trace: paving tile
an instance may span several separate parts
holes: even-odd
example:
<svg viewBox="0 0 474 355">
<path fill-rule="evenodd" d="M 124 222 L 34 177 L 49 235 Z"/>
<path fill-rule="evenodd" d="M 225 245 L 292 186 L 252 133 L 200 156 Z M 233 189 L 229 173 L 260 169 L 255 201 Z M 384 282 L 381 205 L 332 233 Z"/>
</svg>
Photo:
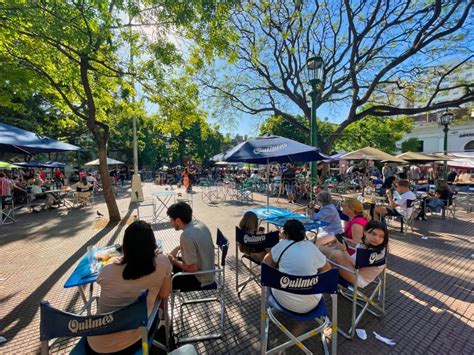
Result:
<svg viewBox="0 0 474 355">
<path fill-rule="evenodd" d="M 444 221 L 433 217 L 426 221 L 415 221 L 415 233 L 400 234 L 394 222 L 390 231 L 390 250 L 386 304 L 387 314 L 381 319 L 369 315 L 361 321 L 360 327 L 366 329 L 369 336 L 366 342 L 355 338 L 352 342 L 338 336 L 338 350 L 340 354 L 432 354 L 451 353 L 472 354 L 474 350 L 472 331 L 474 325 L 473 284 L 474 265 L 473 260 L 474 214 L 460 211 L 455 220 Z M 105 204 L 98 197 L 96 205 L 82 209 L 68 210 L 63 208 L 34 214 L 20 213 L 16 224 L 0 227 L 0 334 L 9 340 L 0 347 L 0 354 L 34 353 L 39 351 L 39 301 L 47 298 L 55 307 L 76 312 L 82 305 L 75 289 L 64 289 L 63 285 L 90 244 L 107 245 L 121 242 L 126 224 L 112 226 L 97 218 L 96 210 L 106 214 Z M 263 204 L 266 197 L 255 194 L 256 204 L 243 204 L 222 200 L 216 205 L 206 205 L 197 188 L 193 198 L 194 216 L 207 224 L 214 234 L 218 226 L 231 241 L 226 276 L 226 322 L 224 339 L 211 342 L 202 342 L 195 344 L 201 354 L 221 354 L 258 353 L 260 344 L 260 289 L 255 283 L 249 284 L 239 300 L 235 291 L 235 254 L 234 229 L 246 209 Z M 194 307 L 187 312 L 184 324 L 175 324 L 176 329 L 191 334 L 216 328 L 213 316 L 217 309 L 212 305 Z M 170 250 L 179 242 L 179 233 L 162 223 L 152 225 L 162 240 L 165 251 Z M 119 192 L 118 204 L 127 224 L 136 213 L 129 201 L 129 191 L 123 190 Z M 349 303 L 340 297 L 338 303 L 340 325 L 348 324 L 350 310 Z M 68 353 L 76 340 L 66 340 L 56 343 L 52 353 Z M 323 353 L 319 337 L 313 337 L 304 343 L 316 354 Z M 396 341 L 396 346 L 392 347 L 375 340 L 371 332 L 375 331 Z M 273 326 L 270 330 L 270 345 L 287 339 Z M 310 324 L 290 323 L 287 327 L 302 333 Z M 151 184 L 144 184 L 145 195 L 165 188 Z M 282 200 L 271 198 L 271 204 L 285 208 L 289 206 Z M 283 353 L 287 354 L 302 353 L 294 346 Z M 143 210 L 141 215 L 151 215 L 151 210 Z M 426 241 L 420 238 L 425 235 L 430 236 Z"/>
</svg>

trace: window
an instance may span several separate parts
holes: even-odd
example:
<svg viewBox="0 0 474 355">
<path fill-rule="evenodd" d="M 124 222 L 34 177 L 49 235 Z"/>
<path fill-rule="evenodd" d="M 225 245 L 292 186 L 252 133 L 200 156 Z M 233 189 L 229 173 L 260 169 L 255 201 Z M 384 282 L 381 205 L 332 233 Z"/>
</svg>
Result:
<svg viewBox="0 0 474 355">
<path fill-rule="evenodd" d="M 464 147 L 464 151 L 474 151 L 474 140 L 467 142 L 466 145 Z"/>
</svg>

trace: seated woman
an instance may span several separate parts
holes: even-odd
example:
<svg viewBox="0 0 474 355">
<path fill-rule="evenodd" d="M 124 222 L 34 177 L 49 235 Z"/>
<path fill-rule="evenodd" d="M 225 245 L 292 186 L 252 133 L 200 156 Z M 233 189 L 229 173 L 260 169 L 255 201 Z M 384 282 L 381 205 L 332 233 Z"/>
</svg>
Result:
<svg viewBox="0 0 474 355">
<path fill-rule="evenodd" d="M 100 271 L 97 282 L 101 287 L 97 308 L 97 313 L 105 313 L 115 311 L 135 301 L 143 289 L 148 289 L 147 302 L 148 314 L 150 314 L 157 298 L 164 299 L 168 297 L 171 289 L 171 265 L 167 256 L 163 254 L 156 255 L 157 247 L 153 231 L 150 225 L 143 221 L 134 221 L 125 231 L 122 248 L 123 257 L 114 259 Z M 87 340 L 87 354 L 106 353 L 112 353 L 129 354 L 141 348 L 141 332 L 138 328 L 116 333 L 98 336 L 90 336 Z"/>
<path fill-rule="evenodd" d="M 301 221 L 295 220 L 288 220 L 285 224 L 281 235 L 281 239 L 264 258 L 264 262 L 282 272 L 293 275 L 300 276 L 309 276 L 331 269 L 330 265 L 327 263 L 326 258 L 312 242 L 305 239 L 305 228 Z M 289 310 L 298 313 L 307 313 L 316 307 L 321 299 L 321 295 L 298 295 L 278 290 L 272 290 L 272 295 L 280 305 Z"/>
<path fill-rule="evenodd" d="M 78 201 L 81 204 L 86 204 L 88 200 L 92 193 L 93 187 L 87 180 L 87 176 L 83 176 L 80 181 L 76 183 L 71 186 L 72 189 L 76 190 Z"/>
<path fill-rule="evenodd" d="M 355 263 L 358 249 L 368 249 L 376 252 L 380 252 L 387 247 L 389 238 L 388 231 L 385 225 L 378 221 L 372 220 L 366 224 L 361 242 L 356 246 L 355 251 L 351 256 L 347 251 L 346 245 L 338 242 L 329 246 L 321 246 L 320 249 L 323 254 L 330 260 L 355 272 Z M 383 270 L 385 266 L 380 266 L 376 267 L 366 267 L 359 269 L 359 274 L 358 287 L 365 287 L 375 279 Z M 355 283 L 355 274 L 343 269 L 339 269 L 339 275 L 346 280 L 352 283 Z"/>
<path fill-rule="evenodd" d="M 349 221 L 345 224 L 343 237 L 346 243 L 350 247 L 348 250 L 349 256 L 356 252 L 353 248 L 362 241 L 364 227 L 367 225 L 368 221 L 363 212 L 363 204 L 356 199 L 350 198 L 345 200 L 342 204 L 343 213 L 349 217 Z M 330 242 L 336 242 L 337 240 L 335 236 L 332 240 L 326 238 L 326 244 Z M 317 240 L 315 245 L 321 246 L 323 240 Z"/>
<path fill-rule="evenodd" d="M 258 219 L 257 215 L 253 212 L 247 211 L 244 215 L 239 223 L 239 228 L 243 231 L 248 234 L 264 234 L 264 227 L 258 228 Z M 252 257 L 258 260 L 262 260 L 268 251 L 263 248 L 257 248 L 239 244 L 239 251 Z"/>
<path fill-rule="evenodd" d="M 326 226 L 318 228 L 318 230 L 313 232 L 317 237 L 318 241 L 323 245 L 334 240 L 334 236 L 343 232 L 340 215 L 339 212 L 333 203 L 331 196 L 329 192 L 323 191 L 316 196 L 316 200 L 321 207 L 318 212 L 313 214 L 312 219 L 328 223 Z"/>
</svg>

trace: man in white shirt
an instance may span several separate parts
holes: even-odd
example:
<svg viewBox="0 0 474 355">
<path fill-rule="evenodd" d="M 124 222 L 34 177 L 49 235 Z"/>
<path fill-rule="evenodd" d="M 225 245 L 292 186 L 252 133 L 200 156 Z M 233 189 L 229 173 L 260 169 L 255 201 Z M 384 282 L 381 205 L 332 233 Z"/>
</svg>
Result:
<svg viewBox="0 0 474 355">
<path fill-rule="evenodd" d="M 375 211 L 375 220 L 379 221 L 385 215 L 402 217 L 405 218 L 409 218 L 411 215 L 413 210 L 412 203 L 416 200 L 416 196 L 409 188 L 409 182 L 406 180 L 400 180 L 397 184 L 397 190 L 399 197 L 394 199 L 392 192 L 388 189 L 386 194 L 388 199 L 389 205 L 387 206 L 376 206 Z"/>
</svg>

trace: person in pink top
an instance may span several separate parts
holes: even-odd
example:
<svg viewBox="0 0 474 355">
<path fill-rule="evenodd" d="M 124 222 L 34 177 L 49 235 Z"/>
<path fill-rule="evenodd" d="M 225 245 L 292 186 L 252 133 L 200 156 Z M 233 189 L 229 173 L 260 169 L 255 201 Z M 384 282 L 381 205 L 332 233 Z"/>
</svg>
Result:
<svg viewBox="0 0 474 355">
<path fill-rule="evenodd" d="M 349 217 L 349 220 L 344 227 L 345 239 L 344 239 L 349 248 L 347 250 L 350 256 L 355 253 L 354 249 L 357 244 L 360 243 L 364 234 L 363 231 L 368 222 L 366 218 L 363 213 L 363 206 L 361 202 L 356 199 L 350 198 L 345 200 L 342 205 L 343 213 Z"/>
</svg>

